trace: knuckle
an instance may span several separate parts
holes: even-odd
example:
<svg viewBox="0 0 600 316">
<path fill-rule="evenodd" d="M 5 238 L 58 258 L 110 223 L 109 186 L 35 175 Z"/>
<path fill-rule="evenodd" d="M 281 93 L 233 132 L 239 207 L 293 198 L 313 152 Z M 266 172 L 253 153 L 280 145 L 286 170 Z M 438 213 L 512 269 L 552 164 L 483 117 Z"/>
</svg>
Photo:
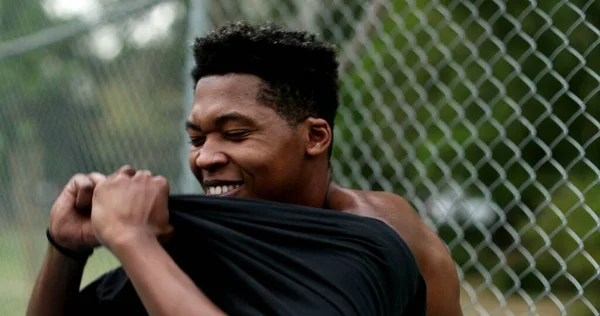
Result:
<svg viewBox="0 0 600 316">
<path fill-rule="evenodd" d="M 148 170 L 141 170 L 136 173 L 139 177 L 142 177 L 147 178 L 152 176 L 152 172 Z"/>
<path fill-rule="evenodd" d="M 73 175 L 71 179 L 75 179 L 83 177 L 86 177 L 86 175 L 82 173 L 77 173 Z"/>
<path fill-rule="evenodd" d="M 112 178 L 108 180 L 103 182 L 103 184 L 108 185 L 115 183 L 119 183 L 125 181 L 130 178 L 126 175 L 122 174 L 118 174 Z"/>
<path fill-rule="evenodd" d="M 136 170 L 132 166 L 127 164 L 128 165 L 124 165 L 119 168 L 116 173 L 119 174 L 126 174 L 132 176 L 135 174 Z"/>
<path fill-rule="evenodd" d="M 87 175 L 81 173 L 77 173 L 71 177 L 70 182 L 75 183 L 77 183 L 85 181 L 87 179 Z"/>
<path fill-rule="evenodd" d="M 79 190 L 84 190 L 91 189 L 93 188 L 93 184 L 89 177 L 87 175 L 83 174 L 76 174 L 76 175 L 72 177 L 71 181 L 74 186 Z"/>
<path fill-rule="evenodd" d="M 168 181 L 164 176 L 156 176 L 155 178 L 154 176 L 154 180 L 159 186 L 163 187 L 167 187 L 169 186 Z"/>
<path fill-rule="evenodd" d="M 106 181 L 106 177 L 104 174 L 97 172 L 93 172 L 88 175 L 88 176 L 94 186 L 95 186 L 104 181 L 105 179 Z"/>
<path fill-rule="evenodd" d="M 166 184 L 168 183 L 168 180 L 163 176 L 155 176 L 154 179 L 157 183 Z"/>
</svg>

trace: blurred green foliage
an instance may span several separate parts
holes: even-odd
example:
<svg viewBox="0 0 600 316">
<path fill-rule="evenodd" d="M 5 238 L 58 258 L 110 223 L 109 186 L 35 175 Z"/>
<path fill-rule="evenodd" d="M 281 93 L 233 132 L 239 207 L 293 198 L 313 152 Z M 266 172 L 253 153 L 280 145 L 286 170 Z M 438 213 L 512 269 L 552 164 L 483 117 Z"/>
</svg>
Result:
<svg viewBox="0 0 600 316">
<path fill-rule="evenodd" d="M 539 2 L 535 8 L 527 1 L 396 1 L 379 15 L 377 32 L 371 32 L 363 52 L 345 75 L 342 87 L 342 106 L 352 109 L 351 115 L 338 118 L 339 132 L 336 142 L 355 144 L 350 152 L 335 148 L 344 168 L 339 174 L 356 174 L 355 165 L 346 161 L 364 161 L 360 174 L 372 189 L 386 189 L 378 179 L 388 179 L 396 193 L 418 200 L 434 196 L 451 181 L 456 181 L 473 196 L 487 196 L 501 208 L 504 219 L 482 232 L 480 228 L 463 226 L 461 231 L 448 227 L 438 227 L 440 234 L 449 245 L 458 265 L 466 273 L 480 274 L 478 267 L 484 267 L 503 292 L 519 286 L 526 290 L 576 291 L 569 277 L 585 285 L 585 296 L 597 303 L 600 254 L 596 246 L 600 243 L 598 184 L 600 117 L 599 97 L 600 83 L 600 59 L 593 57 L 599 54 L 600 3 L 582 0 L 565 1 L 553 0 Z M 374 135 L 368 125 L 379 126 L 381 143 L 372 141 Z M 360 134 L 353 130 L 355 124 L 361 124 Z M 505 263 L 513 271 L 503 272 Z M 356 180 L 353 185 L 359 187 L 363 184 Z M 374 169 L 369 161 L 378 162 Z"/>
<path fill-rule="evenodd" d="M 62 185 L 75 173 L 97 171 L 109 173 L 125 163 L 137 163 L 136 167 L 154 170 L 158 174 L 171 174 L 186 162 L 171 154 L 180 149 L 182 143 L 183 91 L 191 86 L 183 75 L 185 57 L 188 53 L 188 47 L 184 40 L 186 34 L 185 1 L 177 1 L 182 8 L 180 18 L 174 22 L 170 37 L 159 45 L 140 46 L 131 41 L 132 21 L 140 18 L 146 11 L 105 26 L 119 30 L 117 37 L 123 48 L 115 59 L 100 59 L 90 44 L 91 31 L 44 47 L 0 60 L 0 176 L 0 187 L 11 189 L 11 174 L 14 168 L 9 161 L 22 161 L 25 147 L 43 147 L 44 175 L 36 175 L 43 179 L 51 180 L 53 184 Z M 40 32 L 47 28 L 77 22 L 78 18 L 62 19 L 49 17 L 39 0 L 2 1 L 0 13 L 0 40 L 6 41 Z M 9 197 L 2 208 L 4 215 L 9 216 L 17 210 L 10 192 L 2 192 Z M 133 151 L 141 161 L 131 161 Z M 112 1 L 103 1 L 103 5 L 112 5 Z M 176 182 L 177 173 L 171 177 Z"/>
</svg>

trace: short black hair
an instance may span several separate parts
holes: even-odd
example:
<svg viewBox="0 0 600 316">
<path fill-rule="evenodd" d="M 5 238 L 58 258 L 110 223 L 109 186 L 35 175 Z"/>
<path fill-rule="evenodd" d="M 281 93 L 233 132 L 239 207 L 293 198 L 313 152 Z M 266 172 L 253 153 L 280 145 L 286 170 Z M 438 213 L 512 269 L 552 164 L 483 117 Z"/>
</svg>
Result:
<svg viewBox="0 0 600 316">
<path fill-rule="evenodd" d="M 333 133 L 334 122 L 338 106 L 338 65 L 335 46 L 317 39 L 317 35 L 304 31 L 287 30 L 273 23 L 253 24 L 242 21 L 227 24 L 195 40 L 192 48 L 196 64 L 192 72 L 195 87 L 198 81 L 204 76 L 238 73 L 255 75 L 264 81 L 257 98 L 272 108 L 293 126 L 310 117 L 318 117 L 328 121 Z M 329 149 L 330 156 L 333 145 Z"/>
</svg>

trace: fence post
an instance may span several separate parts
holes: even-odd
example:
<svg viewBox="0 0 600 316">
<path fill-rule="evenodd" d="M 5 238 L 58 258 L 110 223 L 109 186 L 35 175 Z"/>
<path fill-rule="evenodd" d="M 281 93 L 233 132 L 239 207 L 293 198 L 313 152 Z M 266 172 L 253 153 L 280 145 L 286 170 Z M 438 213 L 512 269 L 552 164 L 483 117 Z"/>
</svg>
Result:
<svg viewBox="0 0 600 316">
<path fill-rule="evenodd" d="M 210 23 L 208 15 L 209 9 L 209 4 L 210 0 L 189 0 L 189 7 L 187 36 L 185 50 L 186 48 L 186 61 L 183 73 L 184 105 L 185 109 L 183 113 L 183 117 L 181 127 L 183 131 L 183 123 L 187 118 L 191 110 L 194 96 L 190 74 L 192 68 L 194 64 L 194 58 L 190 46 L 196 38 L 207 33 L 210 27 Z M 184 131 L 182 135 L 181 157 L 182 167 L 180 181 L 180 194 L 198 193 L 201 189 L 193 175 L 190 171 L 187 163 L 188 159 L 188 136 Z"/>
</svg>

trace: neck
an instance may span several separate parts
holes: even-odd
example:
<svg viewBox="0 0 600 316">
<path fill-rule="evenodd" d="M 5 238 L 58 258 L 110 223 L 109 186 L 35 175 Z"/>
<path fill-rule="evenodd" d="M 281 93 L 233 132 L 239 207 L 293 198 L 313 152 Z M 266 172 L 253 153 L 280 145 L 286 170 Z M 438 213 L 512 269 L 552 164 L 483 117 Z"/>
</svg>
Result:
<svg viewBox="0 0 600 316">
<path fill-rule="evenodd" d="M 306 206 L 320 208 L 325 208 L 326 204 L 325 202 L 327 197 L 330 180 L 330 172 L 327 163 L 321 163 L 316 161 L 312 161 L 312 162 L 306 164 L 308 165 L 305 170 L 310 170 L 304 173 L 302 178 L 298 182 L 299 186 L 290 192 L 289 200 L 291 204 L 303 205 Z"/>
</svg>

